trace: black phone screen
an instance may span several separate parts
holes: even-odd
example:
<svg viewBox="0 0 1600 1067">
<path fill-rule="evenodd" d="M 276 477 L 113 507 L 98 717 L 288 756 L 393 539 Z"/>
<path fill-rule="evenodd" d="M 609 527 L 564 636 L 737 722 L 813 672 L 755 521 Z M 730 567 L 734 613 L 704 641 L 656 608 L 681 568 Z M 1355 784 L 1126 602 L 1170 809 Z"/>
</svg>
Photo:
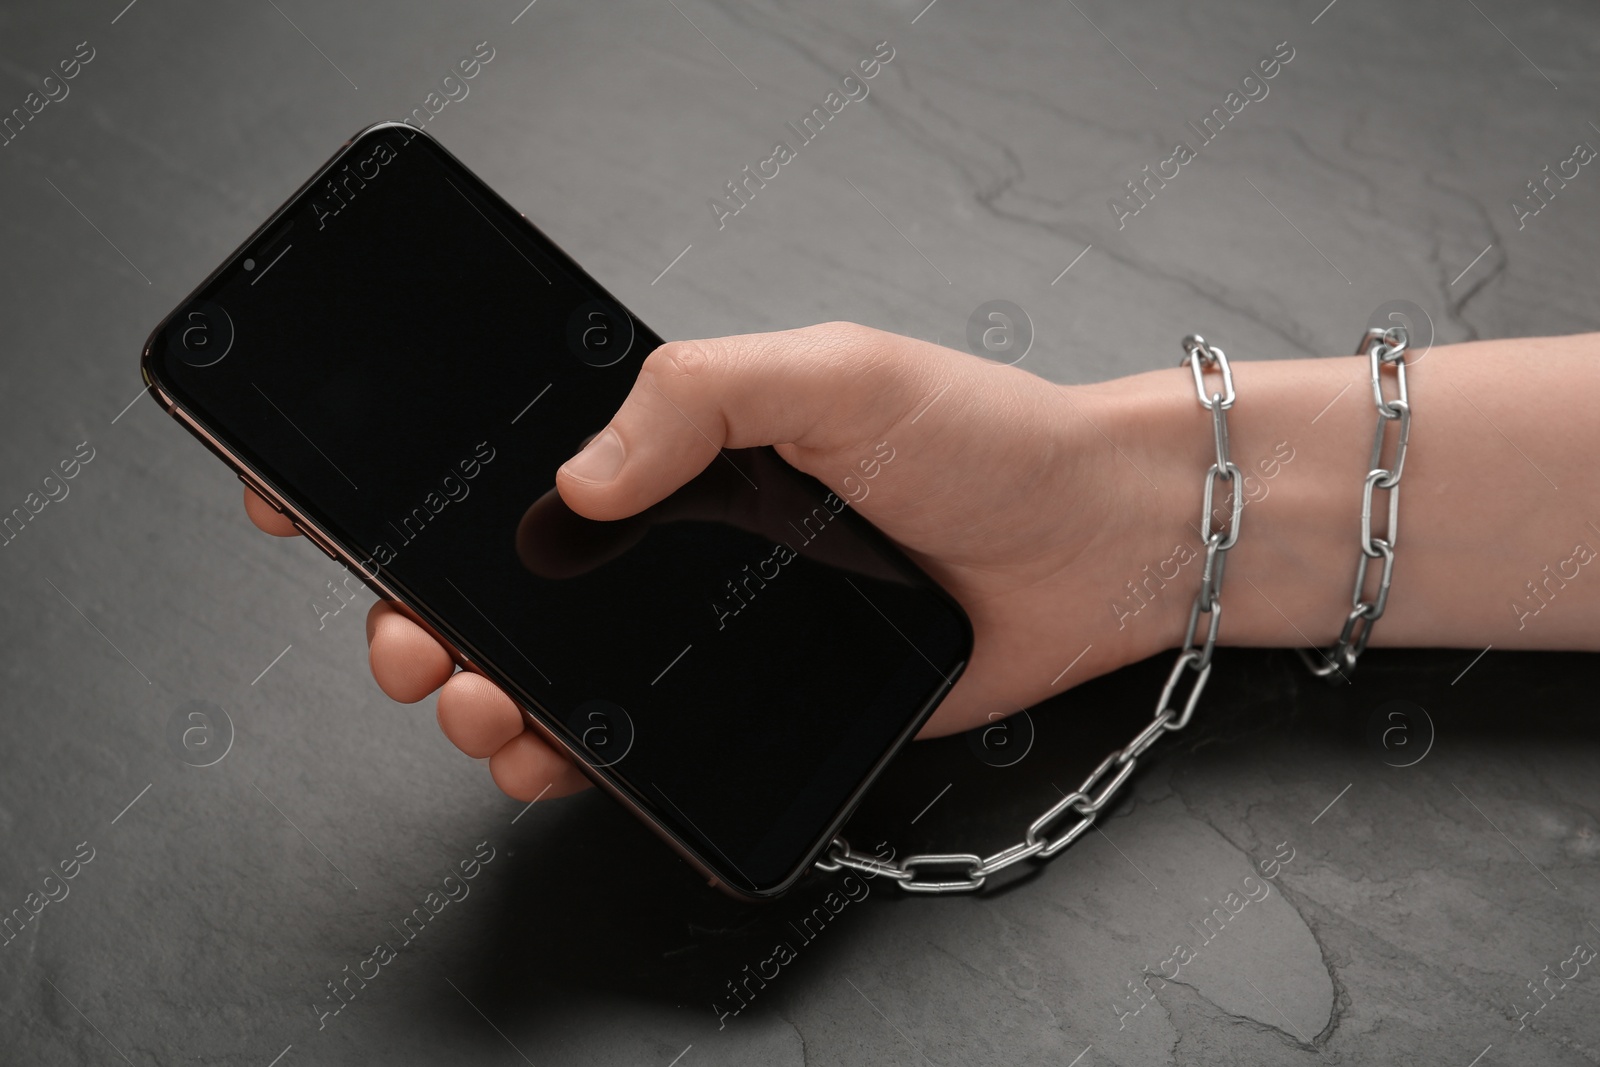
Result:
<svg viewBox="0 0 1600 1067">
<path fill-rule="evenodd" d="M 365 131 L 154 333 L 146 361 L 153 375 L 182 409 L 503 687 L 733 888 L 756 896 L 780 891 L 804 870 L 870 779 L 953 681 L 970 651 L 971 632 L 961 608 L 840 498 L 766 449 L 723 450 L 700 477 L 638 517 L 602 524 L 572 513 L 553 490 L 555 470 L 614 414 L 659 339 L 429 136 L 392 123 Z"/>
</svg>

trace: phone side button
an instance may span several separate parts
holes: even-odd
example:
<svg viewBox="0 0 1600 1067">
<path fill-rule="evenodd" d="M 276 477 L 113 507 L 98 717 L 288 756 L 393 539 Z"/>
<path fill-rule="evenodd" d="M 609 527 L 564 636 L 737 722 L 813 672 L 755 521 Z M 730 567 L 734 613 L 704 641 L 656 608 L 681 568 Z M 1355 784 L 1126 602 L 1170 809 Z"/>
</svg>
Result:
<svg viewBox="0 0 1600 1067">
<path fill-rule="evenodd" d="M 277 502 L 275 495 L 270 493 L 248 476 L 241 472 L 236 472 L 240 481 L 248 488 L 280 514 L 284 512 L 283 506 Z"/>
<path fill-rule="evenodd" d="M 296 521 L 291 520 L 296 529 L 332 560 L 336 562 L 341 562 L 340 557 L 331 548 L 320 534 Z"/>
</svg>

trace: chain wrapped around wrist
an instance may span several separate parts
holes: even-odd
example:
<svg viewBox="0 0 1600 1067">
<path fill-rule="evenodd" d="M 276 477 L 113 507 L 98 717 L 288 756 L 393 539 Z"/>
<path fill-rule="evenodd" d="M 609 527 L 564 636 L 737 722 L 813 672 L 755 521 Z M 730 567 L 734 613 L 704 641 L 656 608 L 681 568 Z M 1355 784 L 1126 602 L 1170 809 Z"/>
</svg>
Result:
<svg viewBox="0 0 1600 1067">
<path fill-rule="evenodd" d="M 1206 548 L 1199 590 L 1191 607 L 1185 639 L 1157 701 L 1155 716 L 1126 746 L 1109 754 L 1075 790 L 1043 812 L 1027 828 L 1021 841 L 985 857 L 972 853 L 917 854 L 892 863 L 853 849 L 845 838 L 837 835 L 815 867 L 832 872 L 845 868 L 889 878 L 909 892 L 948 893 L 980 890 L 988 877 L 1026 859 L 1047 860 L 1085 834 L 1135 770 L 1139 758 L 1164 734 L 1185 728 L 1209 679 L 1222 607 L 1220 597 L 1226 554 L 1237 542 L 1243 507 L 1243 473 L 1229 455 L 1227 412 L 1235 402 L 1233 376 L 1225 353 L 1196 334 L 1183 339 L 1184 359 L 1192 374 L 1198 401 L 1212 416 L 1214 460 L 1206 472 L 1203 493 L 1202 535 Z M 1218 482 L 1226 484 L 1230 502 L 1228 522 L 1214 529 L 1213 503 Z M 1194 677 L 1180 710 L 1176 710 L 1174 696 L 1186 671 Z M 1214 368 L 1220 372 L 1222 389 L 1208 394 L 1203 371 Z M 1385 411 L 1377 385 L 1377 356 L 1372 376 L 1381 414 Z M 1074 816 L 1075 822 L 1051 836 L 1058 821 Z M 1401 441 L 1409 427 L 1409 413 L 1406 409 Z M 1205 615 L 1204 640 L 1195 643 Z M 1385 565 L 1383 588 L 1387 592 L 1389 568 Z M 1367 499 L 1369 509 L 1373 482 L 1369 477 Z M 1399 481 L 1398 459 L 1392 481 Z M 1403 370 L 1400 396 L 1404 400 Z M 1392 540 L 1392 518 L 1387 532 Z"/>
<path fill-rule="evenodd" d="M 1355 353 L 1369 357 L 1371 390 L 1378 415 L 1362 497 L 1360 548 L 1351 605 L 1336 643 L 1328 649 L 1298 650 L 1309 671 L 1324 678 L 1337 674 L 1346 680 L 1369 641 L 1373 626 L 1384 613 L 1391 584 L 1397 535 L 1399 490 L 1409 438 L 1412 416 L 1407 387 L 1405 354 L 1409 341 L 1405 327 L 1367 328 Z M 1373 496 L 1378 489 L 1388 492 L 1387 516 L 1381 536 L 1373 532 Z M 1370 601 L 1364 597 L 1371 562 L 1382 559 L 1376 594 Z M 1396 378 L 1396 397 L 1385 400 L 1380 374 L 1385 367 L 1392 368 Z M 1390 425 L 1396 426 L 1396 443 L 1391 464 L 1379 466 Z"/>
</svg>

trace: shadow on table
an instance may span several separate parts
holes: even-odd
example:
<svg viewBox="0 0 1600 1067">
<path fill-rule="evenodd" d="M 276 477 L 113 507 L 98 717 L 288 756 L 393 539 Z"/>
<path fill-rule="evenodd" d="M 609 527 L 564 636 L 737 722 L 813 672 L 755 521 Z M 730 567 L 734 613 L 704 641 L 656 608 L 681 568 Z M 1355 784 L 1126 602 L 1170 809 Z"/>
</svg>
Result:
<svg viewBox="0 0 1600 1067">
<path fill-rule="evenodd" d="M 814 873 L 784 899 L 764 904 L 740 904 L 710 889 L 646 830 L 605 797 L 592 793 L 567 801 L 561 818 L 526 824 L 507 846 L 511 902 L 502 914 L 483 915 L 471 941 L 484 946 L 469 992 L 491 1017 L 525 1019 L 586 991 L 674 1005 L 739 1007 L 739 994 L 762 1000 L 758 971 L 781 969 L 781 996 L 789 996 L 829 970 L 829 959 L 850 941 L 849 927 L 872 922 L 878 907 L 923 907 L 927 899 L 900 892 L 883 878 L 854 882 L 859 900 L 845 900 L 840 874 Z M 1178 769 L 1200 749 L 1223 743 L 1247 747 L 1292 735 L 1298 743 L 1340 759 L 1371 745 L 1373 712 L 1399 700 L 1426 708 L 1435 724 L 1447 726 L 1450 744 L 1495 747 L 1512 738 L 1600 738 L 1600 729 L 1585 702 L 1600 655 L 1569 653 L 1494 653 L 1472 664 L 1473 652 L 1447 650 L 1372 651 L 1352 681 L 1330 684 L 1310 676 L 1292 654 L 1280 650 L 1220 651 L 1209 689 L 1190 727 L 1155 748 L 1147 758 Z M 1035 733 L 1022 758 L 995 752 L 1023 742 L 1015 732 L 1002 744 L 980 744 L 979 732 L 915 744 L 894 763 L 849 823 L 845 834 L 868 851 L 887 841 L 899 855 L 961 847 L 993 851 L 1019 840 L 1027 823 L 1148 722 L 1172 659 L 1167 653 L 1070 690 L 1028 711 Z M 1035 877 L 1065 877 L 1061 863 L 1040 867 L 1025 862 L 983 892 L 1002 894 Z M 1103 817 L 1114 817 L 1130 804 L 1125 794 Z M 781 942 L 795 951 L 792 963 L 774 954 Z"/>
</svg>

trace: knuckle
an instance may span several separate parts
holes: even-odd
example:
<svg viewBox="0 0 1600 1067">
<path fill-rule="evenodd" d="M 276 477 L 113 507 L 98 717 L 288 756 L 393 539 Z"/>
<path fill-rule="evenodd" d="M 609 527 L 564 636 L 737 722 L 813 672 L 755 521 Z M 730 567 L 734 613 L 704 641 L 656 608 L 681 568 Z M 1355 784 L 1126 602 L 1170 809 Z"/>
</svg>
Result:
<svg viewBox="0 0 1600 1067">
<path fill-rule="evenodd" d="M 821 323 L 792 331 L 794 352 L 808 373 L 848 385 L 847 400 L 837 409 L 840 413 L 869 423 L 880 424 L 886 411 L 903 407 L 923 391 L 929 379 L 928 359 L 915 343 L 901 336 L 855 322 L 839 320 Z"/>
<path fill-rule="evenodd" d="M 807 347 L 818 353 L 829 353 L 841 355 L 858 354 L 864 349 L 881 348 L 885 335 L 873 328 L 852 321 L 836 320 L 805 327 L 794 332 L 807 342 Z"/>
<path fill-rule="evenodd" d="M 698 377 L 703 376 L 715 366 L 715 358 L 707 346 L 693 340 L 679 340 L 665 343 L 651 352 L 644 362 L 644 369 L 657 376 L 665 379 Z"/>
</svg>

